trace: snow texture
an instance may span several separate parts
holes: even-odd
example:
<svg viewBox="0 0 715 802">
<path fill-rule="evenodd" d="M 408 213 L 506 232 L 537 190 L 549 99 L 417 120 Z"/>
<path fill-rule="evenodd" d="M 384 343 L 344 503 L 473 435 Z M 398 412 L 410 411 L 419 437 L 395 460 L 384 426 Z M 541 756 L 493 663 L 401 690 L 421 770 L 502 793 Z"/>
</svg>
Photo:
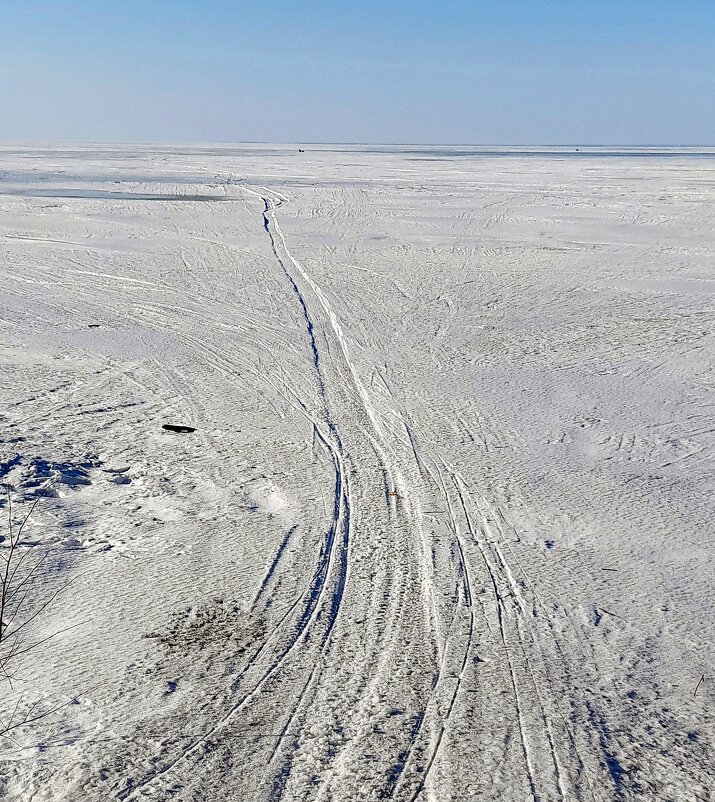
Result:
<svg viewBox="0 0 715 802">
<path fill-rule="evenodd" d="M 23 657 L 19 683 L 0 700 L 1 718 L 16 701 L 73 702 L 0 743 L 0 796 L 13 802 L 95 802 L 147 800 L 251 802 L 466 802 L 712 801 L 715 782 L 713 523 L 715 519 L 715 260 L 715 152 L 332 147 L 258 146 L 231 147 L 0 147 L 0 479 L 12 485 L 15 519 L 48 487 L 25 531 L 50 546 L 42 579 L 49 592 L 73 580 L 33 624 L 35 638 L 57 635 Z"/>
</svg>

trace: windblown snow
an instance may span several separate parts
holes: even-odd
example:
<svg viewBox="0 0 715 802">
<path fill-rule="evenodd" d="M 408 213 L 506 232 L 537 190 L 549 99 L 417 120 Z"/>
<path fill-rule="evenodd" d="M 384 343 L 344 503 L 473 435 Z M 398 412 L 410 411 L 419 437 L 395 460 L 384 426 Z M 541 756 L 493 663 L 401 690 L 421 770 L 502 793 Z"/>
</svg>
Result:
<svg viewBox="0 0 715 802">
<path fill-rule="evenodd" d="M 18 654 L 16 679 L 2 681 L 0 720 L 36 707 L 53 712 L 11 732 L 0 742 L 0 796 L 14 802 L 207 801 L 216 802 L 466 802 L 591 802 L 712 800 L 715 786 L 713 522 L 715 518 L 715 152 L 333 147 L 8 147 L 0 148 L 0 479 L 11 488 L 0 514 L 19 523 L 40 495 L 19 547 L 47 549 L 27 653 Z"/>
</svg>

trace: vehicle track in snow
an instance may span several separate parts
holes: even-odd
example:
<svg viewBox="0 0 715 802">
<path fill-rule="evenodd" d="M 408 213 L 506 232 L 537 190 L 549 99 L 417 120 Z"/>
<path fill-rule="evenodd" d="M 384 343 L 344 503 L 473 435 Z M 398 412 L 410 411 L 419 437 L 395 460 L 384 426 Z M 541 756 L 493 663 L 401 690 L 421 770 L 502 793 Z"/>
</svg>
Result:
<svg viewBox="0 0 715 802">
<path fill-rule="evenodd" d="M 94 512 L 70 531 L 76 558 L 98 531 L 119 530 L 106 552 L 87 547 L 87 566 L 105 593 L 77 597 L 91 618 L 104 601 L 124 619 L 111 633 L 98 614 L 92 637 L 111 648 L 94 652 L 68 639 L 70 663 L 104 678 L 100 693 L 66 709 L 40 760 L 21 760 L 1 769 L 12 799 L 227 799 L 254 802 L 455 802 L 496 799 L 506 802 L 603 802 L 706 797 L 712 783 L 711 688 L 695 684 L 707 667 L 710 599 L 705 563 L 709 502 L 700 489 L 711 479 L 709 278 L 703 271 L 713 245 L 709 174 L 693 161 L 579 160 L 512 155 L 426 159 L 323 148 L 313 154 L 275 150 L 148 157 L 157 181 L 132 197 L 63 198 L 62 207 L 6 194 L 4 224 L 7 355 L 9 454 L 85 447 L 126 471 L 127 485 L 93 484 Z M 136 178 L 137 152 L 123 150 L 101 182 Z M 111 156 L 83 155 L 75 179 L 99 182 Z M 211 183 L 178 202 L 170 185 L 180 171 Z M 190 438 L 161 433 L 164 419 L 197 426 Z M 34 153 L 17 174 L 57 180 L 36 170 L 44 156 Z"/>
<path fill-rule="evenodd" d="M 416 802 L 427 787 L 461 689 L 464 674 L 471 651 L 475 623 L 469 565 L 465 557 L 460 531 L 444 481 L 435 465 L 448 509 L 459 557 L 457 568 L 463 583 L 461 602 L 468 614 L 468 631 L 465 638 L 461 632 L 458 647 L 462 656 L 456 661 L 456 679 L 450 692 L 441 689 L 444 673 L 444 665 L 438 672 L 433 683 L 433 690 L 411 733 L 406 751 L 399 763 L 399 769 L 391 776 L 384 793 L 390 798 L 403 798 Z M 495 570 L 508 568 L 502 560 L 494 564 L 473 528 L 463 481 L 453 472 L 449 476 L 464 519 L 467 532 L 479 549 L 490 579 L 496 605 L 498 627 L 505 659 L 508 665 L 517 725 L 528 785 L 533 800 L 541 798 L 562 800 L 566 798 L 549 722 L 541 707 L 541 719 L 546 729 L 554 775 L 554 792 L 538 791 L 531 742 L 522 699 L 523 695 L 507 640 L 504 601 Z M 301 279 L 309 285 L 327 316 L 345 359 L 357 393 L 373 425 L 372 442 L 384 440 L 383 430 L 369 404 L 366 391 L 358 379 L 349 357 L 341 328 L 323 293 L 291 255 L 276 219 L 276 210 L 286 202 L 284 197 L 258 193 L 264 205 L 263 215 L 264 227 L 271 237 L 272 247 L 296 294 L 306 322 L 314 365 L 320 376 L 320 351 L 316 341 L 314 324 L 308 311 L 308 305 L 296 282 Z M 426 754 L 425 767 L 419 779 L 409 773 L 414 749 L 428 720 L 433 728 L 432 745 Z M 406 429 L 418 469 L 423 472 L 410 431 Z M 326 400 L 326 385 L 321 376 L 320 395 Z M 379 452 L 386 468 L 385 446 L 379 445 Z M 442 692 L 447 697 L 440 703 Z M 302 694 L 295 711 L 303 700 Z"/>
<path fill-rule="evenodd" d="M 335 459 L 335 491 L 333 521 L 326 535 L 313 579 L 303 598 L 303 610 L 294 626 L 290 627 L 286 642 L 270 653 L 269 646 L 274 639 L 280 643 L 285 634 L 279 627 L 251 657 L 233 684 L 234 689 L 241 694 L 203 735 L 183 747 L 178 754 L 130 785 L 117 789 L 117 799 L 132 800 L 145 788 L 161 780 L 182 762 L 194 755 L 206 741 L 216 735 L 262 691 L 266 684 L 281 668 L 294 649 L 304 645 L 322 612 L 326 615 L 320 622 L 321 647 L 328 639 L 338 613 L 345 583 L 349 521 L 346 511 L 349 507 L 340 461 Z M 242 690 L 245 678 L 254 668 L 261 676 L 248 693 Z M 298 599 L 283 617 L 281 624 L 285 623 L 302 599 Z M 334 585 L 329 592 L 330 599 L 325 599 L 327 583 L 332 579 Z M 267 668 L 261 667 L 261 657 L 269 652 Z M 321 440 L 327 451 L 335 456 L 325 440 Z"/>
<path fill-rule="evenodd" d="M 434 719 L 437 731 L 428 751 L 424 769 L 416 783 L 413 775 L 411 783 L 414 787 L 402 783 L 405 773 L 411 767 L 412 750 L 424 722 L 424 716 L 420 721 L 420 727 L 415 733 L 395 784 L 390 794 L 390 798 L 405 798 L 412 802 L 416 802 L 427 787 L 433 766 L 440 752 L 444 736 L 447 731 L 462 685 L 467 664 L 472 650 L 475 627 L 474 600 L 469 566 L 465 558 L 460 527 L 454 513 L 451 500 L 439 468 L 435 465 L 436 475 L 443 493 L 449 516 L 451 530 L 454 537 L 459 558 L 456 566 L 458 578 L 462 586 L 462 591 L 457 600 L 460 607 L 466 610 L 468 618 L 468 630 L 465 637 L 461 632 L 463 643 L 456 646 L 461 649 L 462 655 L 457 661 L 456 668 L 457 674 L 451 694 L 447 696 L 446 709 L 440 714 L 438 710 L 438 694 L 447 670 L 445 660 L 450 644 L 452 629 L 457 618 L 457 611 L 452 619 L 447 635 L 447 642 L 443 651 L 443 658 L 435 684 L 433 697 L 435 701 L 429 712 Z M 414 450 L 414 441 L 410 438 L 411 444 Z M 416 462 L 420 462 L 415 451 Z M 457 621 L 457 626 L 461 625 L 462 621 Z"/>
<path fill-rule="evenodd" d="M 406 657 L 395 652 L 395 642 L 405 627 L 405 617 L 414 618 L 418 627 L 434 626 L 425 620 L 423 597 L 427 581 L 420 563 L 410 507 L 400 470 L 386 443 L 377 415 L 351 361 L 342 328 L 325 295 L 289 252 L 274 213 L 285 201 L 285 197 L 241 186 L 240 190 L 256 196 L 262 204 L 263 227 L 270 240 L 272 252 L 290 284 L 303 317 L 316 388 L 315 402 L 285 384 L 287 402 L 313 426 L 314 436 L 332 463 L 335 479 L 332 522 L 322 546 L 315 572 L 304 594 L 290 605 L 275 629 L 248 659 L 233 685 L 238 696 L 201 737 L 189 742 L 168 760 L 154 759 L 155 766 L 138 781 L 117 790 L 120 799 L 131 800 L 153 785 L 170 782 L 184 763 L 198 757 L 209 740 L 215 741 L 235 717 L 248 710 L 254 712 L 285 680 L 296 686 L 290 711 L 270 753 L 262 794 L 273 800 L 306 781 L 296 760 L 309 709 L 316 706 L 316 694 L 331 696 L 336 691 L 335 677 L 325 671 L 336 648 L 355 649 L 352 623 L 343 627 L 336 646 L 333 633 L 340 616 L 349 579 L 349 556 L 355 517 L 352 482 L 359 488 L 361 499 L 358 530 L 369 570 L 379 570 L 383 578 L 363 597 L 353 593 L 350 598 L 352 616 L 371 631 L 365 635 L 363 666 L 349 678 L 354 685 L 351 698 L 344 703 L 346 737 L 343 745 L 324 754 L 323 783 L 331 783 L 331 767 L 357 760 L 361 764 L 362 741 L 350 732 L 355 720 L 371 721 L 370 688 L 394 685 L 390 665 L 405 663 Z M 417 710 L 428 703 L 429 687 L 418 673 L 415 693 L 424 696 Z M 371 528 L 377 526 L 396 540 L 369 542 Z M 370 556 L 376 549 L 392 562 L 393 570 L 388 572 Z M 404 734 L 393 726 L 391 735 L 398 751 Z M 228 376 L 233 369 L 230 361 L 216 353 L 213 359 L 224 362 Z M 277 569 L 280 552 L 268 574 Z M 301 666 L 305 666 L 304 680 L 299 680 Z M 270 768 L 279 759 L 280 768 Z"/>
<path fill-rule="evenodd" d="M 399 574 L 405 570 L 401 565 L 395 577 L 386 575 L 383 585 L 373 590 L 375 608 L 372 614 L 385 622 L 385 628 L 371 636 L 375 642 L 367 645 L 370 656 L 363 672 L 365 685 L 359 695 L 365 700 L 368 689 L 386 681 L 385 670 L 394 647 L 391 636 L 397 636 L 408 606 L 417 602 L 421 609 L 425 583 L 416 553 L 412 520 L 401 470 L 386 441 L 378 416 L 351 360 L 342 326 L 324 293 L 288 249 L 275 213 L 286 201 L 285 196 L 241 186 L 242 190 L 257 196 L 263 204 L 263 223 L 274 253 L 294 291 L 304 319 L 323 409 L 315 424 L 318 437 L 332 438 L 337 453 L 349 462 L 356 482 L 364 496 L 366 486 L 373 485 L 383 498 L 383 506 L 376 497 L 361 508 L 363 520 L 384 527 L 402 542 L 399 547 L 413 566 L 410 585 L 400 584 Z M 358 742 L 350 740 L 342 749 L 337 749 L 328 763 L 345 766 Z M 369 715 L 364 701 L 355 699 L 347 711 L 350 716 Z M 326 641 L 324 655 L 326 662 L 332 660 L 333 646 Z M 290 717 L 292 721 L 303 703 L 305 689 L 301 694 Z M 358 530 L 363 539 L 370 536 L 364 522 Z M 291 781 L 290 774 L 284 771 L 282 777 L 283 787 Z M 312 674 L 309 683 L 321 684 L 321 677 Z M 408 592 L 411 585 L 418 594 L 417 598 L 410 599 Z M 372 550 L 375 546 L 361 540 L 360 545 Z M 323 783 L 331 781 L 327 770 Z M 344 640 L 351 633 L 345 632 L 340 637 Z M 319 326 L 315 315 L 321 316 Z"/>
<path fill-rule="evenodd" d="M 291 624 L 290 615 L 301 603 L 301 599 L 297 599 L 284 615 L 279 626 L 250 658 L 233 684 L 234 689 L 241 694 L 204 734 L 183 747 L 178 754 L 162 763 L 160 759 L 153 760 L 160 765 L 146 774 L 138 781 L 117 789 L 118 799 L 132 800 L 147 787 L 160 781 L 193 755 L 247 706 L 283 666 L 295 648 L 305 647 L 314 629 L 319 630 L 320 650 L 328 640 L 338 614 L 345 585 L 347 569 L 347 553 L 350 529 L 350 507 L 349 486 L 342 453 L 342 445 L 324 403 L 323 420 L 312 419 L 318 441 L 325 450 L 333 464 L 335 480 L 332 521 L 325 536 L 314 575 L 302 599 L 303 608 L 295 624 Z M 313 354 L 313 364 L 323 400 L 325 401 L 324 382 L 312 325 L 307 308 L 294 283 L 304 316 Z M 248 692 L 241 690 L 249 672 L 259 673 L 259 678 Z M 316 664 L 296 703 L 296 710 L 318 668 Z M 193 346 L 210 352 L 209 346 L 194 340 Z M 216 361 L 227 361 L 217 352 L 214 356 Z M 260 668 L 264 659 L 269 661 L 266 668 Z M 275 257 L 280 260 L 272 239 Z M 303 414 L 308 415 L 305 406 L 301 405 Z M 266 222 L 266 232 L 271 232 Z M 290 627 L 287 634 L 284 626 Z M 269 648 L 274 640 L 276 645 Z"/>
</svg>

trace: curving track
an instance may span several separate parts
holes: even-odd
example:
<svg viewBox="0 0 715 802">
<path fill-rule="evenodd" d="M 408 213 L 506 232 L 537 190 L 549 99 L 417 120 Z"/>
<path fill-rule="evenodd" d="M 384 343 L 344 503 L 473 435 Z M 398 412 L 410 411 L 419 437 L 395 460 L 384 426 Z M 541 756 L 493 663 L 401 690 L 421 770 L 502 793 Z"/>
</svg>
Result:
<svg viewBox="0 0 715 802">
<path fill-rule="evenodd" d="M 712 785 L 711 690 L 690 680 L 707 673 L 709 588 L 702 534 L 708 504 L 689 482 L 713 477 L 702 358 L 712 353 L 712 311 L 688 282 L 705 281 L 688 260 L 711 249 L 710 188 L 690 161 L 673 169 L 616 165 L 640 189 L 632 197 L 580 173 L 568 160 L 491 158 L 415 164 L 403 156 L 327 150 L 304 165 L 287 149 L 175 156 L 169 163 L 150 151 L 138 154 L 144 178 L 98 201 L 90 154 L 74 157 L 78 186 L 89 182 L 95 195 L 3 195 L 8 221 L 0 234 L 10 256 L 1 263 L 9 346 L 18 367 L 7 373 L 6 417 L 14 433 L 3 440 L 3 472 L 21 477 L 36 456 L 63 465 L 68 447 L 92 457 L 91 486 L 69 491 L 41 524 L 59 529 L 56 571 L 77 569 L 85 588 L 58 616 L 95 621 L 86 637 L 67 643 L 66 660 L 28 665 L 28 678 L 49 694 L 69 693 L 76 680 L 102 679 L 45 732 L 31 732 L 2 757 L 2 794 L 24 802 L 135 800 L 290 802 L 456 802 L 486 800 L 545 802 L 706 799 Z M 160 433 L 162 420 L 189 420 L 198 432 L 183 440 Z M 670 212 L 669 250 L 657 253 L 652 228 Z M 661 260 L 682 283 L 658 296 Z M 637 280 L 621 272 L 624 252 L 638 268 Z M 111 174 L 123 176 L 125 152 L 117 151 Z M 607 175 L 617 167 L 605 158 L 595 164 Z"/>
</svg>

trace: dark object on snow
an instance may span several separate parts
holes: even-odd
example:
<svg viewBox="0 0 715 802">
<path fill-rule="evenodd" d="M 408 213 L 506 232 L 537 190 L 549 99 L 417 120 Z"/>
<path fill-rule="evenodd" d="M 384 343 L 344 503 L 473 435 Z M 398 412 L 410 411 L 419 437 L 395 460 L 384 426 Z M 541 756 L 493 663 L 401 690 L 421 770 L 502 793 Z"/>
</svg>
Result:
<svg viewBox="0 0 715 802">
<path fill-rule="evenodd" d="M 304 153 L 306 151 L 303 149 L 299 148 L 298 152 L 300 153 Z"/>
<path fill-rule="evenodd" d="M 191 433 L 197 430 L 193 427 L 184 425 L 164 424 L 163 423 L 162 428 L 166 430 L 178 433 Z"/>
<path fill-rule="evenodd" d="M 100 326 L 100 324 L 88 324 L 88 327 L 91 328 L 99 328 Z"/>
</svg>

